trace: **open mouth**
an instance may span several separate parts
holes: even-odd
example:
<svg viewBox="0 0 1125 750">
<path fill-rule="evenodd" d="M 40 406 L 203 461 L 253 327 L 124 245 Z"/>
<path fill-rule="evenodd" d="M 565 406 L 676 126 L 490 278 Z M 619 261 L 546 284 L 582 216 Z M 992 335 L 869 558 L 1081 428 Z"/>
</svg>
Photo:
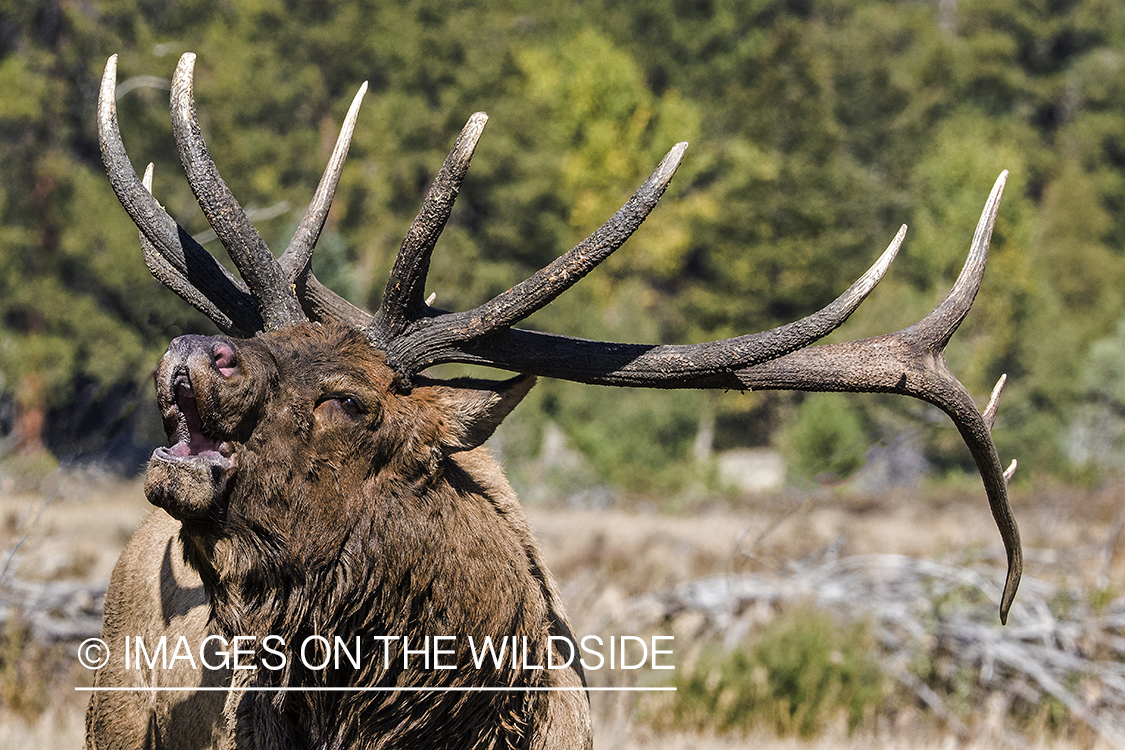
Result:
<svg viewBox="0 0 1125 750">
<path fill-rule="evenodd" d="M 173 410 L 177 417 L 176 425 L 169 435 L 172 445 L 157 447 L 152 457 L 165 461 L 174 463 L 183 462 L 201 461 L 223 468 L 231 468 L 233 464 L 229 445 L 205 434 L 203 427 L 198 404 L 188 371 L 184 368 L 173 376 L 172 389 Z"/>
</svg>

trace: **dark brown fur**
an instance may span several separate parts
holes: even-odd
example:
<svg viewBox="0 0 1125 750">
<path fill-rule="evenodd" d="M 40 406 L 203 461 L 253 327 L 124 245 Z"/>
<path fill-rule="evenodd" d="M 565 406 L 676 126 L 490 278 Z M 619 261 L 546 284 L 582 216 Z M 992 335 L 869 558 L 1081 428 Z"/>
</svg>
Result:
<svg viewBox="0 0 1125 750">
<path fill-rule="evenodd" d="M 248 340 L 212 339 L 174 342 L 157 372 L 157 391 L 172 440 L 182 417 L 171 384 L 178 373 L 189 372 L 204 435 L 217 442 L 232 465 L 206 472 L 203 460 L 168 462 L 154 457 L 146 477 L 146 494 L 159 509 L 122 556 L 106 600 L 106 640 L 123 648 L 123 635 L 175 633 L 168 611 L 176 610 L 194 643 L 213 632 L 224 635 L 281 636 L 290 647 L 310 635 L 362 637 L 366 657 L 359 667 L 313 671 L 292 657 L 283 671 L 259 669 L 236 676 L 240 687 L 409 686 L 581 686 L 580 670 L 472 669 L 466 638 L 527 636 L 534 664 L 544 664 L 548 635 L 571 635 L 565 613 L 518 503 L 497 465 L 478 447 L 531 386 L 530 377 L 503 382 L 417 383 L 407 391 L 362 334 L 342 325 L 303 324 Z M 116 694 L 90 704 L 88 746 L 109 748 L 122 704 L 131 703 L 135 739 L 157 732 L 160 743 L 184 748 L 231 744 L 239 747 L 380 748 L 428 747 L 471 748 L 583 747 L 589 745 L 589 717 L 585 693 L 501 692 L 247 692 L 225 701 L 203 694 L 183 700 L 160 694 Z M 455 636 L 458 670 L 402 670 L 400 662 L 371 658 L 375 636 L 410 636 L 413 645 L 426 636 Z M 149 573 L 153 548 L 165 551 L 165 574 L 174 567 L 180 582 L 157 593 L 136 584 Z M 234 373 L 223 375 L 207 350 L 219 343 L 234 350 Z M 129 683 L 110 666 L 98 673 L 97 685 Z M 186 743 L 179 739 L 188 730 L 199 736 Z M 203 586 L 192 587 L 192 572 Z"/>
</svg>

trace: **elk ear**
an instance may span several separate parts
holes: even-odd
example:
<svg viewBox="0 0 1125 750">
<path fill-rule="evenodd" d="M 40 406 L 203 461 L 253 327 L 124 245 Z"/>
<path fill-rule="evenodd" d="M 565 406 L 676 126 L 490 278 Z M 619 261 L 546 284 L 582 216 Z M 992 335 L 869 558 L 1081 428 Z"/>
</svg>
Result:
<svg viewBox="0 0 1125 750">
<path fill-rule="evenodd" d="M 415 389 L 415 394 L 422 398 L 436 402 L 447 420 L 439 441 L 448 452 L 470 450 L 480 446 L 488 439 L 503 420 L 527 394 L 536 381 L 535 376 L 521 375 L 504 381 L 497 381 L 469 378 L 461 378 L 421 385 Z"/>
</svg>

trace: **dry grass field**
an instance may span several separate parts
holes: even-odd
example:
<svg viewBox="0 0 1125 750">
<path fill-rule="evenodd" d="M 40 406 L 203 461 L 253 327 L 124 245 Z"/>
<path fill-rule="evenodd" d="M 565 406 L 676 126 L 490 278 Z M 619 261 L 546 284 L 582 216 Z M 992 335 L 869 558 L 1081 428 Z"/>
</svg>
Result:
<svg viewBox="0 0 1125 750">
<path fill-rule="evenodd" d="M 989 560 L 1000 554 L 1000 543 L 981 490 L 969 484 L 962 490 L 944 488 L 870 496 L 815 487 L 804 494 L 747 497 L 692 505 L 674 513 L 654 513 L 645 503 L 622 501 L 612 510 L 534 506 L 528 510 L 550 566 L 562 586 L 577 634 L 603 632 L 609 623 L 621 623 L 632 598 L 706 576 L 785 570 L 788 564 L 831 550 L 838 555 L 890 553 L 940 560 Z M 120 550 L 149 509 L 138 481 L 126 482 L 86 473 L 53 475 L 34 488 L 0 484 L 0 547 L 5 577 L 25 581 L 106 581 Z M 1063 723 L 1062 730 L 1031 732 L 985 700 L 956 731 L 919 708 L 897 714 L 896 720 L 874 720 L 851 736 L 839 721 L 815 738 L 796 739 L 758 730 L 749 736 L 700 733 L 684 728 L 661 729 L 643 695 L 602 693 L 593 696 L 597 745 L 602 748 L 724 749 L 751 745 L 770 748 L 891 748 L 1109 747 L 1079 722 Z M 1027 576 L 1092 591 L 1114 593 L 1125 579 L 1125 555 L 1117 552 L 1122 494 L 1113 488 L 1094 491 L 1043 488 L 1015 492 L 1013 500 L 1028 555 Z M 90 676 L 68 652 L 26 642 L 9 623 L 0 650 L 0 748 L 72 748 L 82 745 L 84 696 L 73 688 L 89 684 Z M 677 663 L 697 646 L 681 633 L 676 636 Z"/>
</svg>

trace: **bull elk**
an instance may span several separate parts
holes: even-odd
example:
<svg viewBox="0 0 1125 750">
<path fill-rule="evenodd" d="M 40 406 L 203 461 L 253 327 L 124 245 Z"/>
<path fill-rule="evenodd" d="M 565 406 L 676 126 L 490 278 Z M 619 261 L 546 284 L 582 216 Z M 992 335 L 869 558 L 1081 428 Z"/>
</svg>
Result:
<svg viewBox="0 0 1125 750">
<path fill-rule="evenodd" d="M 170 446 L 155 450 L 145 475 L 145 494 L 156 507 L 121 554 L 105 600 L 104 638 L 114 654 L 126 653 L 127 638 L 207 640 L 213 662 L 220 645 L 238 637 L 256 668 L 228 661 L 215 670 L 179 652 L 168 670 L 117 658 L 98 672 L 87 716 L 87 747 L 452 748 L 578 748 L 591 746 L 590 712 L 580 663 L 558 670 L 529 670 L 502 663 L 467 670 L 409 669 L 381 658 L 319 671 L 296 661 L 268 663 L 267 633 L 293 644 L 317 634 L 352 638 L 466 636 L 521 639 L 536 664 L 566 659 L 554 637 L 572 635 L 563 603 L 509 483 L 481 445 L 541 376 L 612 386 L 890 392 L 935 403 L 952 418 L 975 460 L 1007 551 L 1009 570 L 999 610 L 1005 620 L 1021 575 L 1020 537 L 1007 500 L 1007 479 L 991 437 L 1000 384 L 983 413 L 945 364 L 943 349 L 969 310 L 981 281 L 1006 174 L 997 179 L 975 233 L 967 262 L 946 299 L 925 319 L 896 333 L 846 343 L 811 345 L 843 323 L 883 277 L 904 239 L 905 226 L 873 266 L 836 300 L 804 319 L 764 332 L 693 345 L 642 345 L 592 341 L 513 328 L 590 272 L 637 229 L 665 191 L 687 146 L 677 143 L 624 206 L 592 235 L 535 274 L 475 309 L 457 313 L 434 309 L 423 295 L 431 253 L 450 214 L 487 116 L 474 113 L 457 139 L 403 242 L 376 314 L 356 308 L 317 282 L 309 263 L 342 169 L 364 90 L 356 94 L 320 185 L 290 245 L 276 260 L 220 176 L 201 135 L 192 97 L 194 54 L 182 56 L 171 86 L 171 121 L 187 178 L 207 219 L 245 281 L 233 276 L 183 230 L 151 195 L 151 168 L 139 179 L 123 150 L 115 108 L 116 57 L 109 58 L 101 84 L 98 118 L 102 154 L 114 191 L 139 229 L 144 258 L 154 276 L 211 319 L 224 335 L 175 338 L 158 365 L 154 384 Z M 439 363 L 470 363 L 519 373 L 505 381 L 431 379 L 422 371 Z"/>
</svg>

